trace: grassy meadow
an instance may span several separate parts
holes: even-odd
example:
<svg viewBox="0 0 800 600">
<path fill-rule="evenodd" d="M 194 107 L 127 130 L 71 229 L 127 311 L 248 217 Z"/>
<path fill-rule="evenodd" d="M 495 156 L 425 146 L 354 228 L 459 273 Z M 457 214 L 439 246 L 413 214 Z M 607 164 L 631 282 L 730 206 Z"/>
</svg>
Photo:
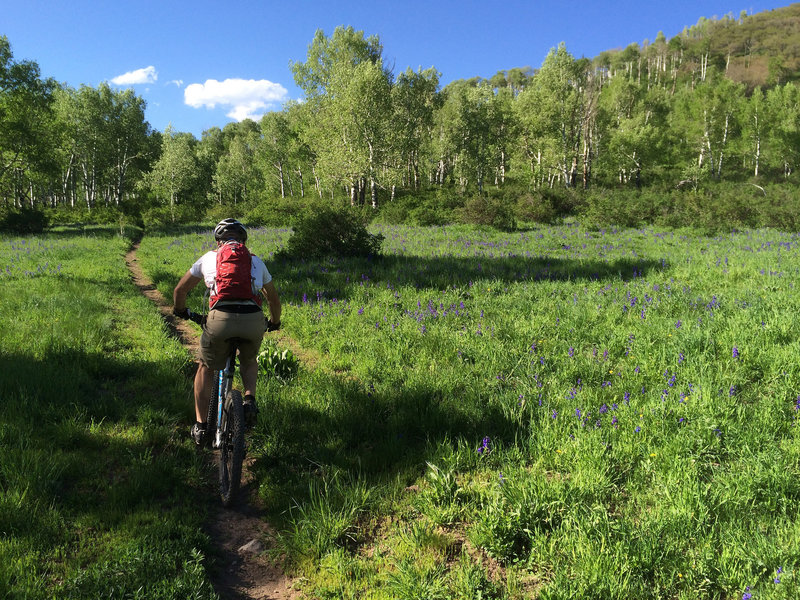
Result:
<svg viewBox="0 0 800 600">
<path fill-rule="evenodd" d="M 271 257 L 288 240 L 288 230 L 251 229 L 251 248 L 266 259 L 284 302 L 283 330 L 306 350 L 299 374 L 287 381 L 262 375 L 259 386 L 260 422 L 248 438 L 259 493 L 279 531 L 276 552 L 310 598 L 517 598 L 797 598 L 800 557 L 800 440 L 800 382 L 797 290 L 800 236 L 763 229 L 704 238 L 690 230 L 592 230 L 570 223 L 508 233 L 462 226 L 427 228 L 383 227 L 383 258 L 276 262 Z M 57 230 L 43 235 L 0 240 L 0 352 L 7 368 L 0 380 L 0 598 L 214 598 L 208 577 L 215 567 L 213 548 L 201 526 L 215 497 L 209 472 L 185 435 L 191 419 L 190 358 L 131 282 L 122 258 L 134 233 L 97 228 Z M 139 247 L 139 262 L 166 296 L 193 260 L 211 246 L 208 227 L 147 234 Z M 189 306 L 200 311 L 204 300 L 195 292 Z"/>
<path fill-rule="evenodd" d="M 250 247 L 267 260 L 284 303 L 284 331 L 317 357 L 287 383 L 264 376 L 260 383 L 261 420 L 249 440 L 260 493 L 280 531 L 278 551 L 312 598 L 748 598 L 795 598 L 800 596 L 800 476 L 800 365 L 798 280 L 800 236 L 770 230 L 746 231 L 706 238 L 690 230 L 626 229 L 591 230 L 569 223 L 508 233 L 461 226 L 426 228 L 386 227 L 383 258 L 274 262 L 271 258 L 291 234 L 287 230 L 251 229 Z M 211 246 L 208 228 L 145 236 L 139 251 L 140 263 L 166 296 L 195 258 Z M 189 305 L 201 310 L 203 299 L 195 293 Z"/>
<path fill-rule="evenodd" d="M 180 344 L 168 336 L 155 308 L 134 288 L 123 259 L 132 240 L 111 228 L 64 229 L 43 235 L 0 240 L 0 356 L 3 366 L 0 384 L 0 598 L 215 598 L 207 576 L 211 546 L 202 528 L 210 498 L 207 471 L 188 439 L 185 426 L 192 414 L 188 379 L 192 361 Z"/>
</svg>

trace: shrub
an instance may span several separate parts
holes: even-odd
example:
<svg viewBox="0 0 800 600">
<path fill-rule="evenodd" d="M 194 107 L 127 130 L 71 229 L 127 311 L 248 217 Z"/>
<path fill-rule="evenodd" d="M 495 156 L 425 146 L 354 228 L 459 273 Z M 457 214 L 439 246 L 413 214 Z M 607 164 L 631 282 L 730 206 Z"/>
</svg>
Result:
<svg viewBox="0 0 800 600">
<path fill-rule="evenodd" d="M 27 208 L 16 210 L 10 210 L 0 217 L 0 230 L 17 234 L 23 234 L 40 233 L 48 226 L 48 218 L 41 210 Z"/>
<path fill-rule="evenodd" d="M 556 219 L 556 211 L 551 200 L 547 195 L 539 193 L 526 193 L 518 199 L 514 209 L 516 217 L 523 221 L 543 223 L 553 223 Z"/>
<path fill-rule="evenodd" d="M 409 195 L 407 196 L 399 196 L 392 200 L 384 202 L 380 205 L 374 222 L 390 225 L 399 225 L 408 223 L 410 220 L 410 212 L 417 206 L 418 202 L 414 196 Z"/>
<path fill-rule="evenodd" d="M 364 217 L 347 208 L 324 207 L 315 210 L 303 216 L 294 227 L 294 233 L 289 239 L 285 247 L 275 257 L 280 258 L 300 257 L 305 258 L 318 258 L 326 256 L 347 257 L 377 255 L 383 240 L 383 235 L 370 234 L 367 230 Z"/>
<path fill-rule="evenodd" d="M 511 203 L 502 197 L 498 198 L 490 198 L 483 196 L 475 196 L 467 200 L 463 208 L 459 211 L 460 219 L 464 224 L 487 225 L 503 230 L 511 230 L 515 228 L 516 223 Z"/>
<path fill-rule="evenodd" d="M 244 212 L 244 220 L 251 223 L 256 223 L 262 226 L 273 227 L 287 227 L 295 223 L 306 210 L 307 200 L 295 198 L 272 198 L 248 205 Z"/>
<path fill-rule="evenodd" d="M 141 216 L 141 221 L 147 228 L 159 226 L 190 222 L 199 220 L 202 214 L 202 207 L 197 204 L 187 203 L 177 205 L 173 207 L 166 205 L 159 205 L 150 207 L 142 211 Z"/>
</svg>

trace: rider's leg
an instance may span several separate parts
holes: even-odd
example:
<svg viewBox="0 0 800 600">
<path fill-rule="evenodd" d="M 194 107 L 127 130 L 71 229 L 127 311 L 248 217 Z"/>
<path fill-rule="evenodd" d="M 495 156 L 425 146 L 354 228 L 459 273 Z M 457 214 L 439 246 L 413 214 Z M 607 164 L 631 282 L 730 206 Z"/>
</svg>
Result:
<svg viewBox="0 0 800 600">
<path fill-rule="evenodd" d="M 214 372 L 210 369 L 202 362 L 198 362 L 198 367 L 194 381 L 194 395 L 196 415 L 196 420 L 201 423 L 206 423 L 208 415 L 208 406 L 212 391 L 214 376 Z"/>
<path fill-rule="evenodd" d="M 255 396 L 258 372 L 258 365 L 255 357 L 253 360 L 244 362 L 240 367 L 240 372 L 243 385 L 245 389 L 245 395 Z"/>
</svg>

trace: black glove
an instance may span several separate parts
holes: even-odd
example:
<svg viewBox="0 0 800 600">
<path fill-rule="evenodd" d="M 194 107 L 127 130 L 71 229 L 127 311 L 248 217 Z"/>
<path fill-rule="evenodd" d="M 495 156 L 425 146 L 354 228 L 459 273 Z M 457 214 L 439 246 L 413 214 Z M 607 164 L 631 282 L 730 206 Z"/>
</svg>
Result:
<svg viewBox="0 0 800 600">
<path fill-rule="evenodd" d="M 188 308 L 185 308 L 181 310 L 180 311 L 174 308 L 173 309 L 173 314 L 181 318 L 185 319 L 189 319 L 190 315 L 190 312 Z"/>
<path fill-rule="evenodd" d="M 267 322 L 266 327 L 266 331 L 270 332 L 279 330 L 280 328 L 280 322 L 276 323 L 273 323 L 270 318 Z"/>
</svg>

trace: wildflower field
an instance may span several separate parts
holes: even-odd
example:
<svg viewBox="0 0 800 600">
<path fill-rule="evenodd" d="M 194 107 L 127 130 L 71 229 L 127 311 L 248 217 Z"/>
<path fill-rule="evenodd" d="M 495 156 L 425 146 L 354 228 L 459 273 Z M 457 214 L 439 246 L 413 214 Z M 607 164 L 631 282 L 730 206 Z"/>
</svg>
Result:
<svg viewBox="0 0 800 600">
<path fill-rule="evenodd" d="M 288 230 L 251 229 L 250 248 L 266 259 L 284 303 L 283 331 L 314 355 L 289 382 L 264 376 L 260 384 L 261 419 L 249 442 L 260 493 L 280 531 L 278 551 L 314 598 L 800 598 L 800 444 L 797 427 L 800 403 L 799 235 L 763 229 L 704 238 L 691 230 L 591 230 L 569 223 L 509 233 L 460 226 L 429 228 L 383 227 L 383 256 L 374 259 L 275 262 L 271 259 L 291 234 Z M 145 236 L 139 251 L 141 265 L 166 296 L 194 259 L 211 246 L 208 228 Z M 200 311 L 204 300 L 195 293 L 189 305 Z"/>
</svg>

